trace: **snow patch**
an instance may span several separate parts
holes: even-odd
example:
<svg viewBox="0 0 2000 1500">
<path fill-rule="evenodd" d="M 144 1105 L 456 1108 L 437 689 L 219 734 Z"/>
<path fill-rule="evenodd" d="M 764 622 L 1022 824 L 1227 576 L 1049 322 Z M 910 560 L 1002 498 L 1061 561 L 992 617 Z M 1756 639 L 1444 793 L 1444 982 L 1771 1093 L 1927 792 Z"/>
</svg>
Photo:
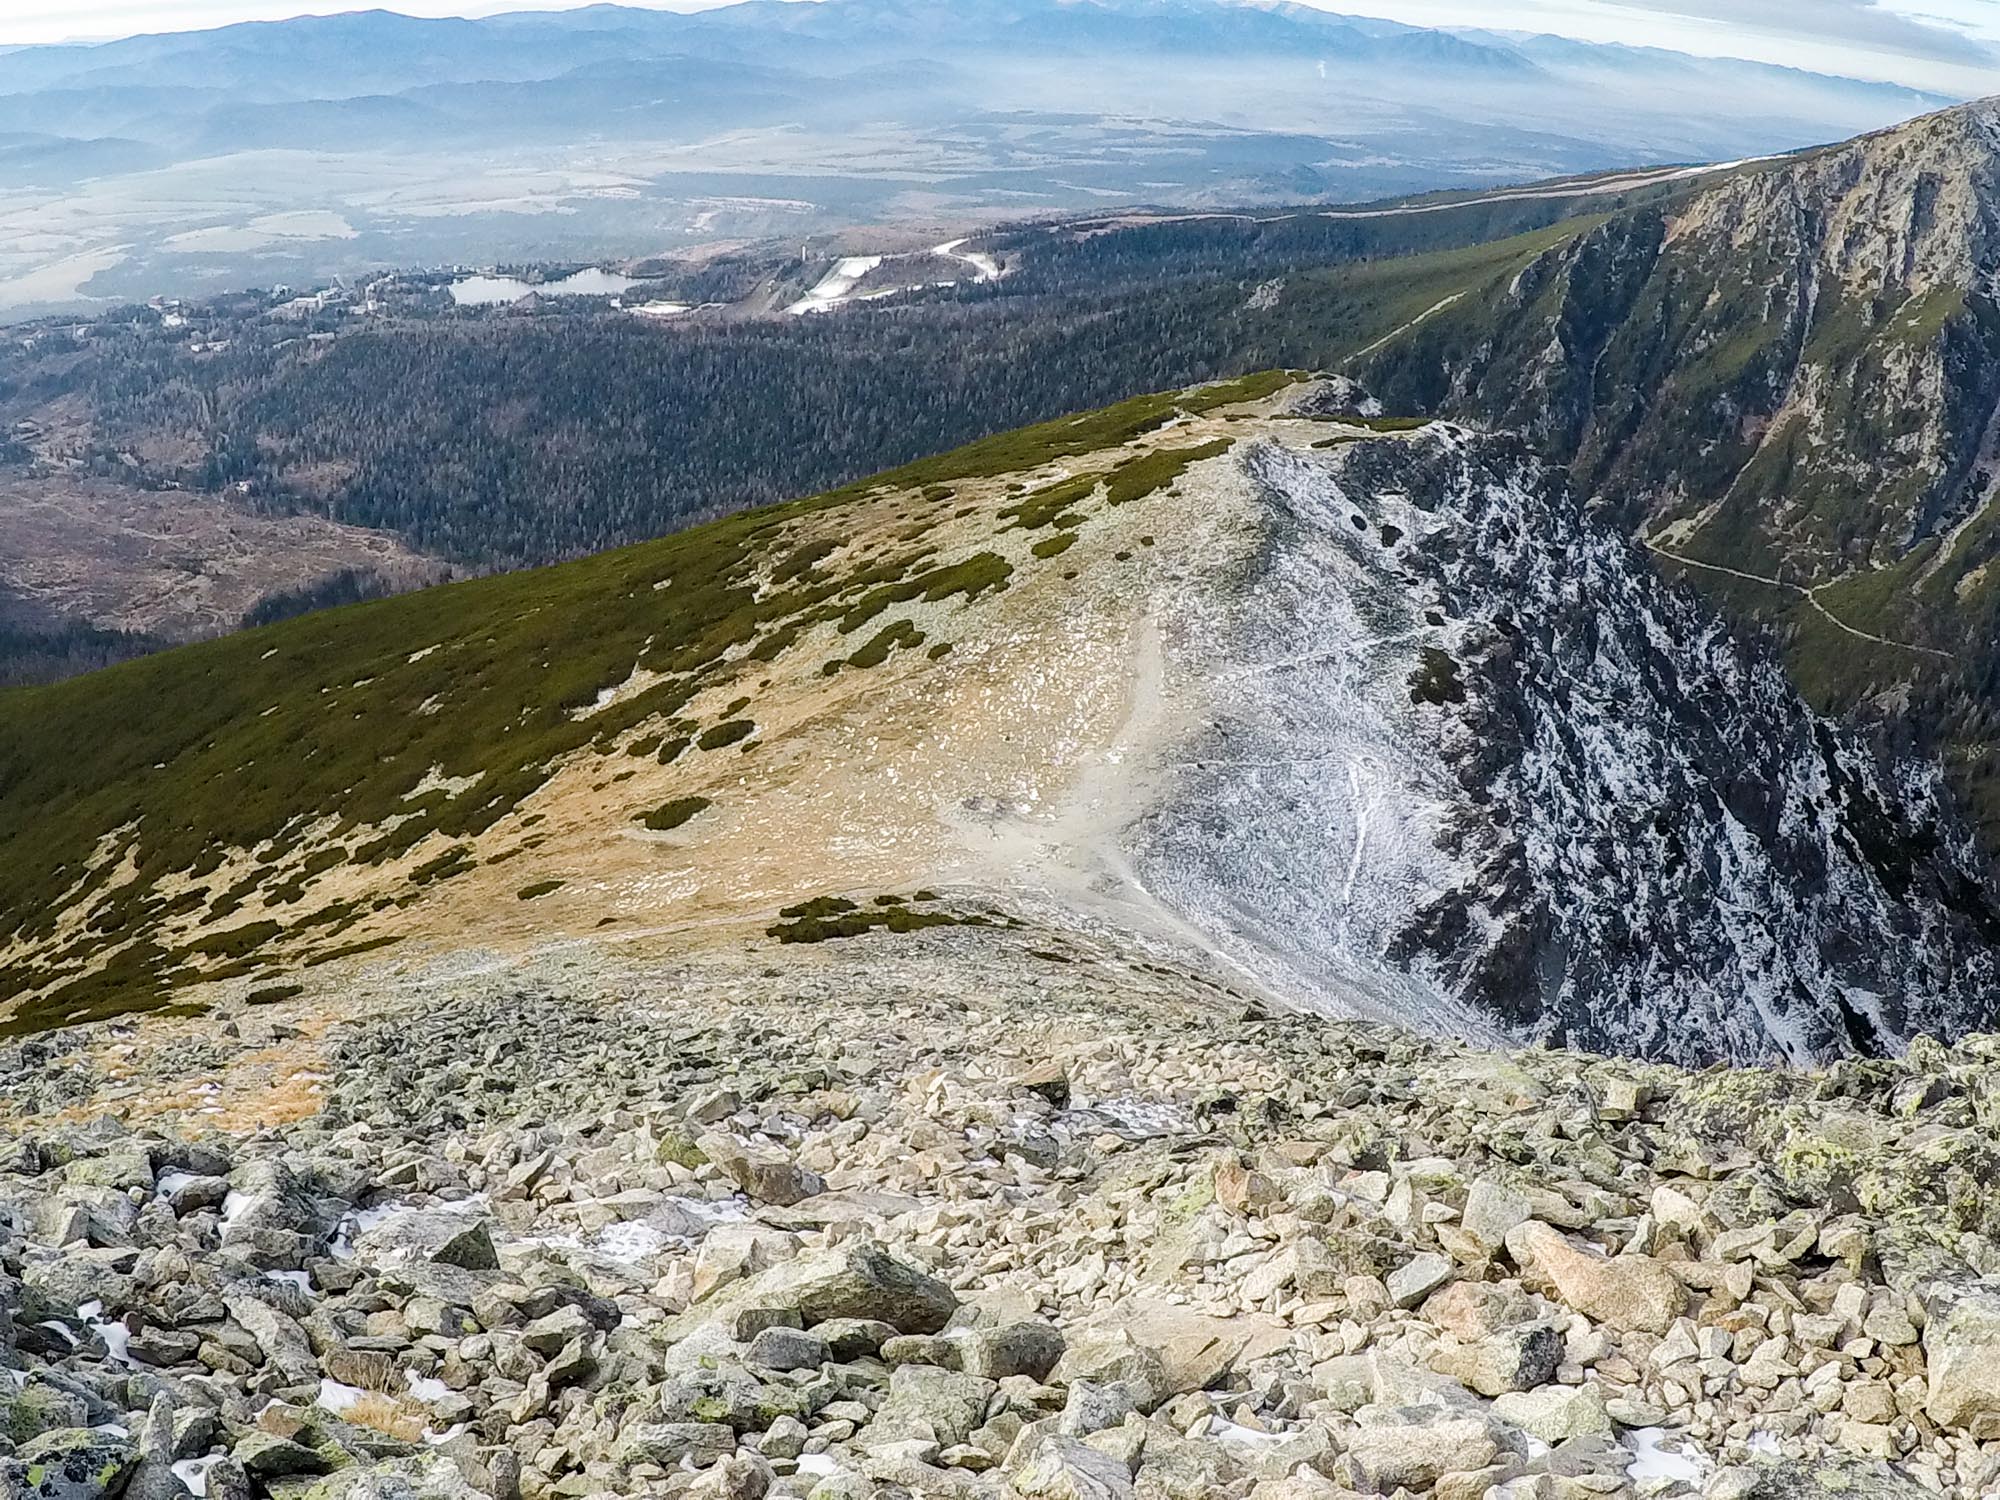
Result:
<svg viewBox="0 0 2000 1500">
<path fill-rule="evenodd" d="M 316 1404 L 336 1416 L 345 1415 L 370 1394 L 360 1388 L 323 1377 L 320 1382 Z"/>
<path fill-rule="evenodd" d="M 788 313 L 796 315 L 828 310 L 852 298 L 854 290 L 863 279 L 883 263 L 882 256 L 843 257 L 804 297 L 786 307 Z"/>
<path fill-rule="evenodd" d="M 1633 1455 L 1626 1472 L 1636 1485 L 1653 1480 L 1669 1480 L 1699 1485 L 1707 1476 L 1713 1466 L 1703 1457 L 1663 1446 L 1669 1440 L 1686 1441 L 1661 1428 L 1638 1428 L 1625 1433 Z"/>
<path fill-rule="evenodd" d="M 222 1462 L 226 1455 L 214 1454 L 206 1456 L 178 1461 L 171 1465 L 171 1471 L 196 1500 L 204 1500 L 208 1491 L 208 1473 L 216 1465 Z"/>
<path fill-rule="evenodd" d="M 455 798 L 477 785 L 484 775 L 483 771 L 464 777 L 454 777 L 446 775 L 442 766 L 434 765 L 426 771 L 423 778 L 402 796 L 404 801 L 412 801 L 441 790 L 448 797 Z"/>
<path fill-rule="evenodd" d="M 1212 1416 L 1209 1420 L 1208 1436 L 1226 1441 L 1255 1446 L 1275 1446 L 1286 1441 L 1287 1434 L 1262 1431 L 1242 1425 L 1219 1416 Z"/>
<path fill-rule="evenodd" d="M 418 1376 L 414 1371 L 404 1371 L 410 1393 L 416 1400 L 429 1404 L 445 1401 L 454 1394 L 450 1387 L 438 1379 Z"/>
</svg>

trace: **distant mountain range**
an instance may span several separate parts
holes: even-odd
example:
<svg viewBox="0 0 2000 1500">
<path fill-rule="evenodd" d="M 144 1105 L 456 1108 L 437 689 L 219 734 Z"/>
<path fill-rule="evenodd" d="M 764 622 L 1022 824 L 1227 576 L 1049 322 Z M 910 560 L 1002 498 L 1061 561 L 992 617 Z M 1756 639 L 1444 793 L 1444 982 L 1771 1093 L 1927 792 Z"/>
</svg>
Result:
<svg viewBox="0 0 2000 1500">
<path fill-rule="evenodd" d="M 1649 162 L 1730 159 L 1845 137 L 1946 103 L 1894 87 L 1656 51 L 1423 29 L 1309 9 L 1189 0 L 830 0 L 808 5 L 754 0 L 694 15 L 607 6 L 471 20 L 424 20 L 378 11 L 0 53 L 0 187 L 18 195 L 0 215 L 0 316 L 137 296 L 316 278 L 388 264 L 626 256 L 878 222 L 968 222 L 1126 201 L 1179 205 L 1364 198 Z M 314 233 L 266 221 L 307 211 L 320 215 Z"/>
</svg>

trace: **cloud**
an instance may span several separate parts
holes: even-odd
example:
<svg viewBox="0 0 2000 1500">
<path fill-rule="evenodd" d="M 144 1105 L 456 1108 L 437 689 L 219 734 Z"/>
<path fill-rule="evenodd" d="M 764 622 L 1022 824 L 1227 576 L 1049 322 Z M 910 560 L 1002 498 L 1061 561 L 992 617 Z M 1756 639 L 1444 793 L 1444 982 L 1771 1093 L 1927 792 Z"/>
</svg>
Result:
<svg viewBox="0 0 2000 1500">
<path fill-rule="evenodd" d="M 1488 0 L 1305 0 L 1326 9 L 1441 27 L 1551 33 L 1584 41 L 1664 48 L 1704 57 L 1737 58 L 1912 87 L 1965 98 L 2000 93 L 2000 0 L 1513 0 L 1505 5 Z"/>
<path fill-rule="evenodd" d="M 1823 45 L 1831 43 L 1883 49 L 1904 57 L 1958 65 L 1996 60 L 1991 49 L 1965 29 L 1970 18 L 1957 24 L 1890 7 L 1877 0 L 1617 0 L 1604 6 L 1609 11 L 1630 11 L 1640 20 L 1664 17 L 1715 23 L 1780 39 L 1807 39 Z"/>
<path fill-rule="evenodd" d="M 212 28 L 239 22 L 274 20 L 305 14 L 326 14 L 365 9 L 372 3 L 413 16 L 483 15 L 506 10 L 578 8 L 594 0 L 0 0 L 0 45 L 83 40 Z M 728 0 L 616 0 L 620 3 L 660 9 L 699 9 Z"/>
<path fill-rule="evenodd" d="M 1705 56 L 1745 58 L 1969 97 L 2000 92 L 2000 0 L 1507 0 L 1304 0 L 1325 9 L 1401 20 L 1421 25 L 1544 31 L 1581 40 L 1661 47 Z M 498 10 L 570 7 L 590 0 L 0 0 L 0 45 L 178 30 L 313 12 L 351 10 L 372 3 L 418 15 L 489 14 Z M 621 0 L 657 8 L 699 9 L 728 0 Z M 961 0 L 934 0 L 945 7 Z"/>
</svg>

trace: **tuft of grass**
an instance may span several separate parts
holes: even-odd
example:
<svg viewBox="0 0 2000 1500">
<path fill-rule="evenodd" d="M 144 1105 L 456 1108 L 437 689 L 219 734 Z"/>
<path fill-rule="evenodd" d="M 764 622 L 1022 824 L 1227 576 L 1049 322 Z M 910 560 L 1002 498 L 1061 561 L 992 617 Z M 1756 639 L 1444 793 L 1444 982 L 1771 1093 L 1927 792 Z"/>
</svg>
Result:
<svg viewBox="0 0 2000 1500">
<path fill-rule="evenodd" d="M 382 935 L 309 956 L 305 961 L 305 967 L 315 967 L 346 958 L 377 951 L 398 941 L 394 935 Z"/>
<path fill-rule="evenodd" d="M 428 1414 L 411 1403 L 383 1393 L 365 1392 L 353 1401 L 343 1414 L 343 1420 L 353 1425 L 367 1428 L 403 1442 L 413 1443 L 422 1437 L 428 1423 Z"/>
<path fill-rule="evenodd" d="M 946 913 L 914 911 L 902 906 L 890 907 L 815 917 L 802 917 L 767 927 L 766 934 L 785 944 L 809 944 L 860 936 L 878 929 L 899 935 L 937 926 L 989 925 L 977 918 L 963 918 Z"/>
<path fill-rule="evenodd" d="M 562 888 L 567 882 L 561 879 L 545 879 L 528 884 L 517 891 L 517 899 L 524 901 L 532 901 Z"/>
<path fill-rule="evenodd" d="M 239 957 L 250 952 L 282 931 L 279 922 L 266 920 L 204 935 L 190 942 L 185 950 L 188 954 Z"/>
<path fill-rule="evenodd" d="M 704 751 L 711 751 L 735 744 L 749 737 L 756 727 L 753 721 L 739 719 L 722 722 L 701 733 L 696 740 L 697 746 Z"/>
<path fill-rule="evenodd" d="M 676 798 L 640 815 L 637 820 L 651 831 L 669 831 L 679 828 L 712 805 L 711 799 L 699 796 Z"/>
<path fill-rule="evenodd" d="M 413 869 L 410 875 L 411 883 L 420 886 L 454 878 L 472 870 L 476 864 L 475 850 L 471 844 L 457 844 Z"/>
<path fill-rule="evenodd" d="M 1163 448 L 1131 458 L 1115 468 L 1107 485 L 1107 503 L 1113 506 L 1124 505 L 1144 498 L 1178 481 L 1192 464 L 1218 456 L 1234 445 L 1231 439 L 1224 438 L 1184 448 Z"/>
<path fill-rule="evenodd" d="M 921 645 L 927 637 L 908 620 L 900 620 L 886 627 L 847 659 L 847 664 L 859 668 L 869 668 L 880 665 L 887 660 L 891 652 L 899 648 L 913 649 Z"/>
<path fill-rule="evenodd" d="M 857 904 L 848 898 L 834 896 L 823 896 L 782 908 L 779 913 L 782 918 L 793 919 L 819 919 L 858 911 Z"/>
<path fill-rule="evenodd" d="M 982 552 L 951 566 L 934 569 L 913 579 L 906 579 L 874 589 L 841 615 L 837 629 L 843 634 L 852 634 L 892 605 L 921 599 L 930 604 L 961 594 L 969 604 L 988 591 L 1004 588 L 1013 572 L 1012 565 L 996 553 Z"/>
<path fill-rule="evenodd" d="M 1000 517 L 1014 522 L 1010 529 L 1034 530 L 1078 524 L 1081 518 L 1071 513 L 1071 507 L 1087 499 L 1100 484 L 1100 476 L 1087 474 L 1055 482 L 1033 492 L 999 512 Z"/>
</svg>

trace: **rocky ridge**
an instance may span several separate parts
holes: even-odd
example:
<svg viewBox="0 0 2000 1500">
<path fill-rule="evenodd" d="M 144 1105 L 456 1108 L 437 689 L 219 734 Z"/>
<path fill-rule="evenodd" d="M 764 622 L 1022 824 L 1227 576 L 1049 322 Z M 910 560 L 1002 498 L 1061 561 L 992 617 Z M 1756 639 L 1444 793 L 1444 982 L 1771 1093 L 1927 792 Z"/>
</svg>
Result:
<svg viewBox="0 0 2000 1500">
<path fill-rule="evenodd" d="M 1995 455 L 2000 429 L 2000 104 L 1987 99 L 1820 151 L 1750 165 L 1673 203 L 1616 214 L 1480 298 L 1467 298 L 1361 361 L 1355 372 L 1396 409 L 1427 410 L 1525 433 L 1574 475 L 1576 488 L 1734 617 L 1777 627 L 1794 673 L 1818 708 L 1860 711 L 1892 738 L 1944 745 L 1988 830 L 2000 824 L 2000 784 L 1990 775 L 1991 621 L 1996 605 Z"/>
<path fill-rule="evenodd" d="M 1517 439 L 1380 414 L 1350 382 L 1279 372 L 1147 398 L 997 439 L 833 495 L 752 513 L 618 554 L 313 617 L 47 690 L 0 730 L 0 1027 L 22 1031 L 121 1013 L 199 1010 L 397 954 L 646 939 L 760 948 L 863 930 L 1017 921 L 1169 951 L 1287 1006 L 1494 1041 L 1561 1041 L 1692 1064 L 1896 1051 L 1911 1035 L 1991 1029 L 2000 923 L 1992 870 L 1931 766 L 1877 755 L 1810 712 L 1769 652 L 1735 640 L 1720 617 L 1587 512 Z"/>
<path fill-rule="evenodd" d="M 1694 592 L 1666 584 L 1630 542 L 1587 517 L 1556 475 L 1512 441 L 1437 424 L 1398 443 L 1344 443 L 1327 453 L 1267 442 L 1245 445 L 1238 462 L 1254 489 L 1259 552 L 1239 576 L 1161 591 L 1170 688 L 1190 683 L 1197 725 L 1169 780 L 1127 840 L 1140 879 L 1288 1002 L 1467 1035 L 1546 1040 L 1691 1064 L 1893 1051 L 1908 1037 L 1991 1027 L 1993 946 L 2000 934 L 1990 872 L 1933 767 L 1882 761 L 1806 707 L 1771 650 L 1743 644 Z"/>
<path fill-rule="evenodd" d="M 1543 257 L 1487 302 L 1469 298 L 1367 360 L 1369 384 L 1390 401 L 1439 408 L 1530 434 L 1576 469 L 1580 487 L 1689 557 L 1812 585 L 1890 569 L 1929 542 L 1928 572 L 1960 582 L 1991 554 L 1985 528 L 1963 529 L 1990 498 L 1992 417 L 2000 391 L 1992 312 L 2000 254 L 2000 102 L 1988 99 L 1837 146 L 1726 175 L 1683 201 L 1620 215 Z"/>
<path fill-rule="evenodd" d="M 812 962 L 577 970 L 573 960 L 436 984 L 364 1019 L 325 1025 L 324 999 L 235 1011 L 220 1028 L 85 1027 L 25 1042 L 0 1059 L 13 1116 L 2 1151 L 0 1494 L 48 1499 L 619 1495 L 1319 1500 L 1989 1495 L 2000 1482 L 2000 1209 L 1994 1038 L 1809 1072 L 1679 1070 L 1562 1052 L 1486 1053 L 1371 1026 L 1274 1017 L 1182 973 L 1100 948 L 946 930 L 864 937 Z M 276 1057 L 311 1100 L 222 1131 L 225 1069 Z"/>
</svg>

